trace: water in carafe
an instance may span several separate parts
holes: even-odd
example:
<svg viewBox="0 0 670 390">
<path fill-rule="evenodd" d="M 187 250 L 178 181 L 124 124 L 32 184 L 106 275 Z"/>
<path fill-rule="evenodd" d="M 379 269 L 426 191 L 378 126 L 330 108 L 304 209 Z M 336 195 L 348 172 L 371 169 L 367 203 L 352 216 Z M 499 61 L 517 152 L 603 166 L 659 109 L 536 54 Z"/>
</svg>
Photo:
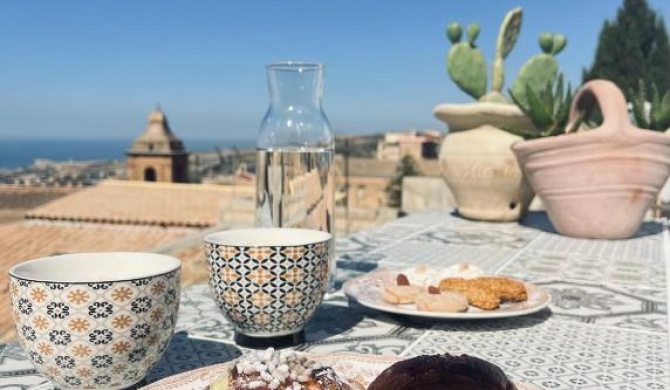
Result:
<svg viewBox="0 0 670 390">
<path fill-rule="evenodd" d="M 258 165 L 257 210 L 258 224 L 264 226 L 274 226 L 317 229 L 332 232 L 334 223 L 332 206 L 333 182 L 333 150 L 315 148 L 295 149 L 259 149 L 257 159 Z"/>
<path fill-rule="evenodd" d="M 323 66 L 319 64 L 293 63 L 280 63 L 267 66 L 270 104 L 262 124 L 258 141 L 256 199 L 256 225 L 263 227 L 288 227 L 316 229 L 326 231 L 334 235 L 334 188 L 334 136 L 321 106 L 323 83 Z M 329 269 L 329 290 L 333 289 L 336 264 L 333 239 Z"/>
</svg>

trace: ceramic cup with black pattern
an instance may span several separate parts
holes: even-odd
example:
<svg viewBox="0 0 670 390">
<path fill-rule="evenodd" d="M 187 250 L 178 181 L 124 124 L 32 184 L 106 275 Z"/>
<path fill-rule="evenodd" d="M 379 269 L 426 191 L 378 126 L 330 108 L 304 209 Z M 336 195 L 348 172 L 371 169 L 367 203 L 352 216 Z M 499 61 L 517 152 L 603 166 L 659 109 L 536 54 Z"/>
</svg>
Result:
<svg viewBox="0 0 670 390">
<path fill-rule="evenodd" d="M 14 319 L 20 343 L 38 371 L 63 389 L 122 389 L 141 381 L 162 356 L 173 333 L 179 304 L 180 286 L 180 261 L 170 256 L 150 253 L 106 252 L 61 255 L 24 262 L 10 269 L 10 293 Z"/>
<path fill-rule="evenodd" d="M 256 228 L 224 231 L 205 236 L 209 280 L 215 298 L 226 319 L 231 323 L 236 331 L 244 335 L 259 338 L 269 338 L 299 333 L 321 303 L 328 286 L 328 280 L 331 234 L 316 230 L 284 228 Z"/>
</svg>

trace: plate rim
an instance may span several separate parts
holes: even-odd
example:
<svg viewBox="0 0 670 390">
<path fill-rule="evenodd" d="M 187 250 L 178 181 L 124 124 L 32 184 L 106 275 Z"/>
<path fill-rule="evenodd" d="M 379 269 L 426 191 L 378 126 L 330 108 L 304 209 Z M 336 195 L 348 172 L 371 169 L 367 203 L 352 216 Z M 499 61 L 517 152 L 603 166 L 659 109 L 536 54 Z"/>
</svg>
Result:
<svg viewBox="0 0 670 390">
<path fill-rule="evenodd" d="M 462 312 L 447 313 L 445 312 L 435 312 L 421 311 L 398 306 L 392 306 L 389 304 L 382 305 L 365 299 L 361 300 L 354 292 L 354 284 L 363 280 L 368 279 L 377 274 L 382 274 L 392 272 L 395 270 L 388 268 L 374 270 L 346 281 L 343 285 L 342 289 L 346 296 L 354 300 L 362 306 L 387 313 L 403 315 L 420 318 L 452 320 L 478 320 L 508 318 L 527 315 L 535 313 L 544 309 L 551 303 L 551 295 L 544 289 L 535 284 L 514 278 L 510 278 L 522 282 L 526 287 L 539 292 L 544 296 L 542 303 L 536 306 L 516 311 L 488 311 L 472 313 Z M 491 275 L 494 276 L 503 276 L 501 275 Z"/>
<path fill-rule="evenodd" d="M 183 385 L 188 385 L 221 372 L 229 366 L 237 358 L 234 358 L 227 362 L 210 365 L 179 373 L 166 377 L 142 387 L 137 390 L 183 389 Z M 331 360 L 352 360 L 370 364 L 385 364 L 390 365 L 396 362 L 414 357 L 415 356 L 380 355 L 343 353 L 323 354 L 297 351 L 293 351 L 299 354 L 306 356 L 312 359 Z M 541 388 L 534 384 L 514 380 L 513 383 L 521 390 L 541 390 Z M 175 381 L 179 381 L 175 383 L 167 383 L 168 380 Z"/>
</svg>

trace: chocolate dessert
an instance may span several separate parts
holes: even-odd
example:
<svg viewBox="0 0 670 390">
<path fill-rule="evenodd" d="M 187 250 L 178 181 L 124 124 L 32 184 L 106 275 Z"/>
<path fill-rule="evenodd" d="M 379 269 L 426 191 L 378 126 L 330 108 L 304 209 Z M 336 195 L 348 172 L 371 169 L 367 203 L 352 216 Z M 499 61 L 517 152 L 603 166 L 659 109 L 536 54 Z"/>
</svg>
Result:
<svg viewBox="0 0 670 390">
<path fill-rule="evenodd" d="M 481 359 L 466 355 L 456 356 L 446 355 L 425 355 L 412 358 L 395 363 L 385 370 L 369 385 L 368 390 L 514 390 L 518 390 L 498 366 Z"/>
</svg>

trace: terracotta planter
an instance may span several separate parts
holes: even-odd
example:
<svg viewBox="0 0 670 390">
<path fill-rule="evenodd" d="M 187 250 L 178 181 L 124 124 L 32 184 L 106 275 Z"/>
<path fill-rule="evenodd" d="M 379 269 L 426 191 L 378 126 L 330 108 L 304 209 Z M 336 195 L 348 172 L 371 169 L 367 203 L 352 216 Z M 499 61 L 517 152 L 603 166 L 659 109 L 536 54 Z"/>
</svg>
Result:
<svg viewBox="0 0 670 390">
<path fill-rule="evenodd" d="M 516 106 L 497 103 L 474 103 L 458 105 L 438 105 L 434 111 L 435 115 L 449 126 L 449 133 L 442 143 L 439 159 L 442 174 L 454 197 L 460 215 L 471 219 L 491 221 L 512 221 L 520 219 L 526 212 L 533 197 L 533 191 L 523 175 L 510 148 L 512 144 L 523 139 L 500 129 L 494 126 L 512 126 L 524 128 L 532 128 L 532 124 Z"/>
<path fill-rule="evenodd" d="M 585 238 L 621 239 L 631 237 L 639 228 L 646 212 L 655 200 L 658 193 L 670 174 L 670 137 L 662 133 L 639 129 L 629 123 L 625 98 L 619 89 L 610 81 L 596 80 L 585 84 L 575 97 L 571 111 L 571 122 L 577 117 L 580 110 L 590 110 L 599 105 L 604 119 L 601 126 L 593 130 L 516 143 L 511 147 L 536 193 L 541 197 L 551 222 L 560 233 L 571 236 Z"/>
</svg>

